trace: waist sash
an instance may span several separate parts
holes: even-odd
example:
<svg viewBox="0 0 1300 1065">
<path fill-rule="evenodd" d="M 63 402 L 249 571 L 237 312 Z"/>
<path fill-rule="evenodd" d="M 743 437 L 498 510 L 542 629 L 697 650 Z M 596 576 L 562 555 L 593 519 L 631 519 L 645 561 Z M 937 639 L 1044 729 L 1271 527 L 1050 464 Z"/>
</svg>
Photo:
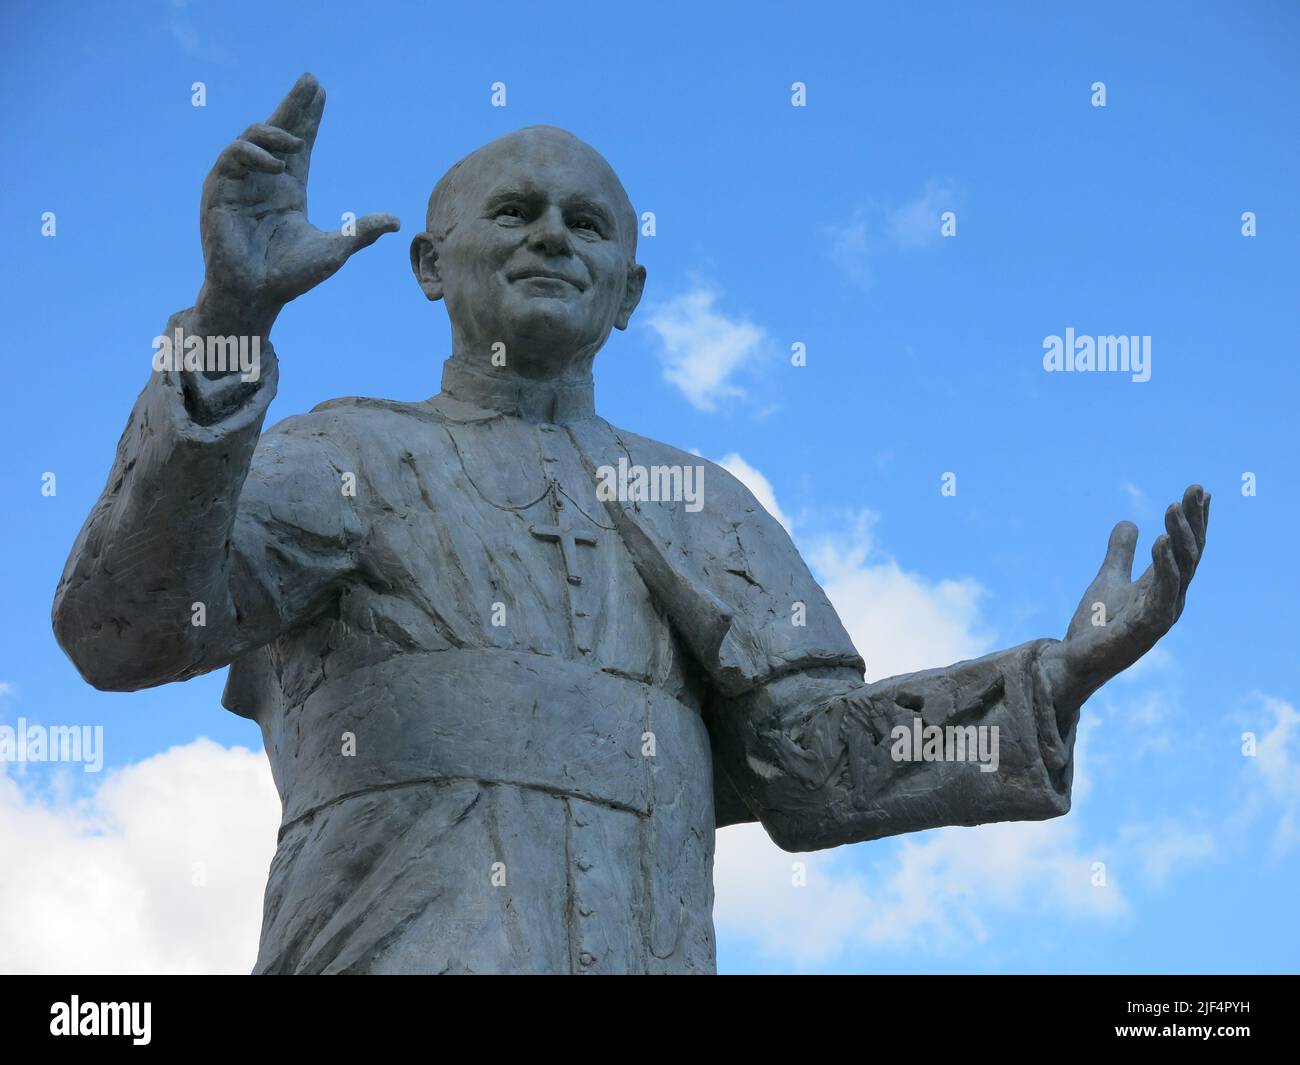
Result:
<svg viewBox="0 0 1300 1065">
<path fill-rule="evenodd" d="M 283 826 L 334 802 L 379 789 L 464 780 L 514 784 L 580 798 L 648 816 L 658 800 L 676 803 L 685 799 L 713 825 L 712 768 L 708 736 L 698 711 L 654 686 L 557 657 L 494 649 L 456 650 L 405 654 L 326 682 L 298 707 L 280 707 L 265 725 L 264 738 L 283 805 Z"/>
</svg>

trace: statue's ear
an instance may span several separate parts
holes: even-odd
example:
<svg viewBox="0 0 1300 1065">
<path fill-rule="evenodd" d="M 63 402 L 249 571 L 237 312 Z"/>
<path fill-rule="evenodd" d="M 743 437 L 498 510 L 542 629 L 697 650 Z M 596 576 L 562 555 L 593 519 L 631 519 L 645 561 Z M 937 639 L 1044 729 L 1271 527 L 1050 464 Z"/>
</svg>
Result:
<svg viewBox="0 0 1300 1065">
<path fill-rule="evenodd" d="M 645 267 L 633 262 L 628 268 L 626 290 L 615 321 L 615 327 L 621 330 L 626 330 L 632 315 L 639 303 L 643 293 L 647 274 Z"/>
<path fill-rule="evenodd" d="M 410 250 L 410 259 L 413 272 L 422 290 L 430 301 L 440 300 L 443 296 L 443 288 L 437 264 L 437 245 L 432 233 L 422 232 L 414 237 Z"/>
</svg>

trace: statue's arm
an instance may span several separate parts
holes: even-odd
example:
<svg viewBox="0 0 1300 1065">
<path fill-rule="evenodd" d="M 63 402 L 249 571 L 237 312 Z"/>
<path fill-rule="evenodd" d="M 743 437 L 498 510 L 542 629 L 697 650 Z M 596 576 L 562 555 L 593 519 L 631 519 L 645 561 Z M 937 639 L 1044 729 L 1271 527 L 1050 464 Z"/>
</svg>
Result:
<svg viewBox="0 0 1300 1065">
<path fill-rule="evenodd" d="M 1068 812 L 1078 705 L 1059 700 L 1043 667 L 1043 655 L 1056 641 L 1040 640 L 975 660 L 866 684 L 850 669 L 809 670 L 786 675 L 740 697 L 720 701 L 710 709 L 711 727 L 721 741 L 722 765 L 740 795 L 777 844 L 788 850 L 810 850 L 942 826 L 1050 818 Z M 955 730 L 946 754 L 965 752 L 965 760 L 924 760 L 925 749 L 911 749 L 919 725 L 961 728 L 960 749 Z"/>
<path fill-rule="evenodd" d="M 747 805 L 780 846 L 806 850 L 934 827 L 1049 818 L 1068 812 L 1076 725 L 1081 706 L 1103 683 L 1137 661 L 1178 620 L 1206 543 L 1210 496 L 1195 484 L 1166 513 L 1166 532 L 1153 542 L 1151 566 L 1136 580 L 1130 579 L 1138 529 L 1122 521 L 1113 530 L 1101 568 L 1083 596 L 1063 640 L 1042 639 L 975 660 L 864 685 L 852 669 L 794 669 L 718 700 L 710 710 L 710 729 L 720 740 L 721 765 Z M 924 746 L 934 727 L 942 731 L 938 759 Z"/>
<path fill-rule="evenodd" d="M 108 482 L 73 547 L 54 599 L 53 624 L 59 643 L 89 683 L 104 690 L 134 690 L 198 675 L 223 665 L 319 612 L 354 567 L 362 528 L 351 499 L 342 493 L 340 474 L 357 466 L 327 434 L 310 431 L 312 419 L 291 419 L 262 437 L 261 428 L 279 376 L 274 351 L 265 345 L 257 382 L 243 382 L 236 373 L 211 378 L 202 372 L 156 371 L 138 398 L 120 442 Z M 167 328 L 207 331 L 190 310 L 172 318 Z"/>
<path fill-rule="evenodd" d="M 106 487 L 74 546 L 56 595 L 52 617 L 57 638 L 87 680 L 99 688 L 129 691 L 210 671 L 309 618 L 326 603 L 354 565 L 361 526 L 342 487 L 342 475 L 356 466 L 330 435 L 308 419 L 291 419 L 258 440 L 279 374 L 268 336 L 282 306 L 334 274 L 350 256 L 399 226 L 390 215 L 364 215 L 348 233 L 317 230 L 307 219 L 306 193 L 310 159 L 324 107 L 324 90 L 305 73 L 265 123 L 254 123 L 222 151 L 204 183 L 199 217 L 206 275 L 194 307 L 169 321 L 165 336 L 222 337 L 260 345 L 261 363 L 256 380 L 234 371 L 157 369 L 135 405 Z"/>
</svg>

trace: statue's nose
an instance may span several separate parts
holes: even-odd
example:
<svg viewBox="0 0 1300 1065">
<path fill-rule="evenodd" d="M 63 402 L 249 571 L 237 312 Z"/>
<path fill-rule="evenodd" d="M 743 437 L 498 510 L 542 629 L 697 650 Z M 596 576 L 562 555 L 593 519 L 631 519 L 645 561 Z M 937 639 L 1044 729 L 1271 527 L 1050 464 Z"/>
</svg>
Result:
<svg viewBox="0 0 1300 1065">
<path fill-rule="evenodd" d="M 558 206 L 551 205 L 541 212 L 530 227 L 529 242 L 530 248 L 545 255 L 558 255 L 571 254 L 573 250 L 570 235 L 561 210 Z"/>
</svg>

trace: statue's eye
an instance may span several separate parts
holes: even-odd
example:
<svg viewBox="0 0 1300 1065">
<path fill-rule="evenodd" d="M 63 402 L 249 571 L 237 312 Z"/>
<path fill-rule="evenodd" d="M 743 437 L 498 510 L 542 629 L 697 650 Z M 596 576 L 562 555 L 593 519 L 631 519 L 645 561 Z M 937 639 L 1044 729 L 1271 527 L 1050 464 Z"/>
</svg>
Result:
<svg viewBox="0 0 1300 1065">
<path fill-rule="evenodd" d="M 576 220 L 573 225 L 573 228 L 588 231 L 595 235 L 600 236 L 600 230 L 598 224 L 592 219 L 583 217 Z"/>
<path fill-rule="evenodd" d="M 499 209 L 497 213 L 497 220 L 508 219 L 515 221 L 523 221 L 525 218 L 523 210 L 518 205 L 509 205 Z"/>
</svg>

